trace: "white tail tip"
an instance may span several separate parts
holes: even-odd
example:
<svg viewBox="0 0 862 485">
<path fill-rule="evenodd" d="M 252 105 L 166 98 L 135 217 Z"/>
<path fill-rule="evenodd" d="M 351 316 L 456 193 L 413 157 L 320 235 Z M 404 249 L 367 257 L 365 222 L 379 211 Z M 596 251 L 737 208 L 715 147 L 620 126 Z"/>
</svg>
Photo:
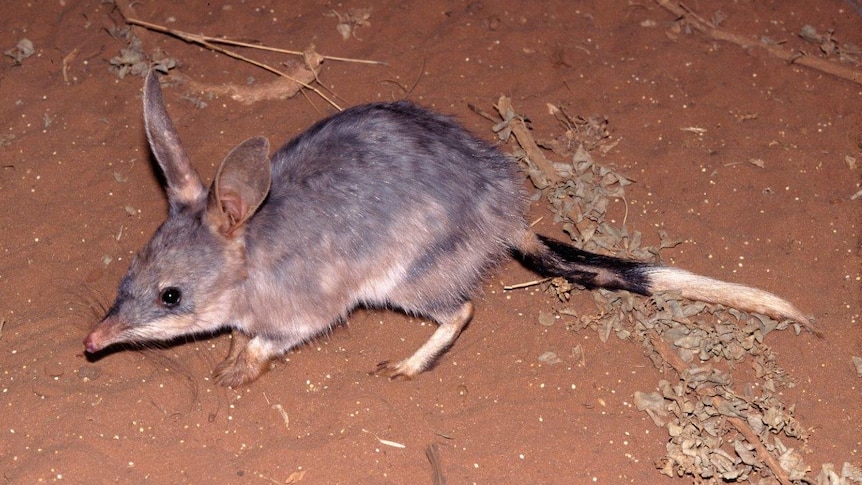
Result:
<svg viewBox="0 0 862 485">
<path fill-rule="evenodd" d="M 786 300 L 766 291 L 744 285 L 726 282 L 695 274 L 677 268 L 667 267 L 653 267 L 646 269 L 650 292 L 665 291 L 677 291 L 685 298 L 728 306 L 743 311 L 760 313 L 778 319 L 788 319 L 798 322 L 814 333 L 820 333 L 814 328 L 812 319 Z"/>
</svg>

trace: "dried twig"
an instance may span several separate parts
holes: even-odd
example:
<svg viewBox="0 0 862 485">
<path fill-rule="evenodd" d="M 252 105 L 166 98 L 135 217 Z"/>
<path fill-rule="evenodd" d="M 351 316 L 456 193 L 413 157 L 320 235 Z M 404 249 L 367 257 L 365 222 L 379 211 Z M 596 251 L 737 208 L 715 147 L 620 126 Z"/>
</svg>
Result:
<svg viewBox="0 0 862 485">
<path fill-rule="evenodd" d="M 775 475 L 775 478 L 783 485 L 792 485 L 792 481 L 788 475 L 778 462 L 766 448 L 758 436 L 745 421 L 737 417 L 727 416 L 727 421 L 737 429 L 755 449 L 759 458 L 766 464 Z"/>
<path fill-rule="evenodd" d="M 376 438 L 381 444 L 395 448 L 403 449 L 407 446 L 399 442 L 391 441 L 393 440 L 382 439 L 375 434 L 367 430 L 362 429 L 362 431 L 370 434 Z"/>
<path fill-rule="evenodd" d="M 318 69 L 316 64 L 310 63 L 305 66 L 296 66 L 290 72 L 290 78 L 282 77 L 266 83 L 255 83 L 251 85 L 238 85 L 234 84 L 216 85 L 202 83 L 178 73 L 171 73 L 167 78 L 188 85 L 192 90 L 212 93 L 219 96 L 227 96 L 246 105 L 261 101 L 276 99 L 286 99 L 300 92 L 303 86 L 299 81 L 307 84 L 315 81 L 314 71 Z"/>
<path fill-rule="evenodd" d="M 222 47 L 216 44 L 224 44 L 296 55 L 302 55 L 312 77 L 316 80 L 317 67 L 325 59 L 339 61 L 375 64 L 383 64 L 383 62 L 358 59 L 352 59 L 330 56 L 322 56 L 310 49 L 304 52 L 291 51 L 271 47 L 190 33 L 158 25 L 135 18 L 133 9 L 127 0 L 117 0 L 116 4 L 125 21 L 133 28 L 142 28 L 174 36 L 189 43 L 198 44 L 211 50 L 251 64 L 273 73 L 315 93 L 336 109 L 341 110 L 340 106 L 325 95 L 318 89 L 310 84 L 311 80 L 304 80 L 308 76 L 300 76 L 304 79 L 298 79 L 296 75 L 292 75 L 281 71 L 267 64 L 251 59 L 236 52 Z M 265 87 L 266 93 L 277 92 L 284 92 L 285 86 L 274 86 Z M 241 97 L 247 101 L 258 94 L 243 93 Z"/>
<path fill-rule="evenodd" d="M 655 0 L 658 5 L 671 12 L 679 18 L 683 19 L 694 29 L 709 36 L 713 39 L 730 42 L 747 49 L 757 47 L 761 48 L 773 55 L 792 64 L 797 64 L 829 74 L 862 85 L 862 72 L 834 63 L 828 60 L 808 55 L 803 52 L 786 50 L 777 45 L 771 44 L 754 39 L 750 39 L 720 28 L 705 20 L 682 4 L 673 2 L 669 0 Z"/>
<path fill-rule="evenodd" d="M 69 71 L 70 66 L 74 61 L 80 53 L 79 48 L 75 48 L 67 54 L 63 59 L 62 64 L 62 73 L 64 80 L 64 82 L 69 83 L 70 80 Z"/>
<path fill-rule="evenodd" d="M 474 112 L 487 120 L 495 124 L 499 122 L 499 118 L 496 117 L 485 111 L 481 108 L 468 102 L 467 107 Z"/>
<path fill-rule="evenodd" d="M 209 37 L 203 36 L 210 42 L 237 46 L 260 50 L 275 52 L 293 55 L 302 56 L 304 52 L 283 49 L 259 44 L 255 44 L 232 40 L 227 38 L 217 37 Z M 387 65 L 385 61 L 380 61 L 365 59 L 350 58 L 334 56 L 323 56 L 324 59 L 334 61 L 356 63 L 378 65 Z"/>
<path fill-rule="evenodd" d="M 206 43 L 229 45 L 292 55 L 303 56 L 305 52 L 297 51 L 238 41 L 222 37 L 213 37 L 200 34 L 193 34 L 164 27 L 134 18 L 125 18 L 126 22 L 130 24 L 172 35 L 187 41 L 201 44 Z M 380 65 L 387 65 L 383 61 L 349 58 L 333 56 L 321 56 L 327 60 L 345 62 Z"/>
<path fill-rule="evenodd" d="M 216 52 L 219 52 L 233 58 L 249 63 L 292 81 L 307 89 L 312 91 L 323 99 L 329 104 L 340 111 L 342 108 L 316 88 L 307 83 L 264 63 L 251 59 L 236 52 L 219 46 L 211 42 L 212 38 L 168 28 L 158 25 L 132 18 L 124 18 L 130 24 L 144 27 L 148 29 L 172 35 L 190 43 L 198 44 Z"/>
<path fill-rule="evenodd" d="M 559 182 L 561 178 L 551 162 L 547 159 L 542 151 L 537 145 L 522 116 L 517 114 L 511 104 L 511 99 L 505 96 L 501 96 L 495 107 L 502 117 L 529 159 L 544 176 L 545 180 L 540 182 L 540 185 L 552 186 Z M 538 181 L 533 179 L 534 184 Z M 537 186 L 539 188 L 545 188 Z"/>
<path fill-rule="evenodd" d="M 549 277 L 516 284 L 505 286 L 502 288 L 506 291 L 520 289 L 535 286 L 546 282 L 551 280 L 552 278 Z"/>
</svg>

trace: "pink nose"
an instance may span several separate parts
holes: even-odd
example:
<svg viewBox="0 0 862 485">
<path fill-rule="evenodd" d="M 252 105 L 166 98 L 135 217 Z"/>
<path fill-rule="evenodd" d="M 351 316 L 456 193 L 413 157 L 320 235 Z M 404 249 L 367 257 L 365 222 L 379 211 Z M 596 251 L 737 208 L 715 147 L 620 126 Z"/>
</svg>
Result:
<svg viewBox="0 0 862 485">
<path fill-rule="evenodd" d="M 85 338 L 83 342 L 85 349 L 87 353 L 94 353 L 102 349 L 98 342 L 98 338 L 96 336 L 96 331 L 93 331 Z"/>
<path fill-rule="evenodd" d="M 96 325 L 90 332 L 83 341 L 83 344 L 87 353 L 95 353 L 118 341 L 117 337 L 124 327 L 118 319 L 114 316 L 108 316 Z"/>
</svg>

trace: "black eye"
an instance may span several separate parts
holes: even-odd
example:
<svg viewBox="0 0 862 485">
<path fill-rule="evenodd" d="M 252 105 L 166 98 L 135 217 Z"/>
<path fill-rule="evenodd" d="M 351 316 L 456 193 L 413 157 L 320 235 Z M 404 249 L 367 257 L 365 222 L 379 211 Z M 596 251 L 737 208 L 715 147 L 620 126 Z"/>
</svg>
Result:
<svg viewBox="0 0 862 485">
<path fill-rule="evenodd" d="M 182 293 L 180 289 L 175 287 L 169 287 L 162 290 L 160 294 L 160 299 L 163 305 L 168 308 L 172 308 L 178 305 L 181 301 L 182 297 Z"/>
</svg>

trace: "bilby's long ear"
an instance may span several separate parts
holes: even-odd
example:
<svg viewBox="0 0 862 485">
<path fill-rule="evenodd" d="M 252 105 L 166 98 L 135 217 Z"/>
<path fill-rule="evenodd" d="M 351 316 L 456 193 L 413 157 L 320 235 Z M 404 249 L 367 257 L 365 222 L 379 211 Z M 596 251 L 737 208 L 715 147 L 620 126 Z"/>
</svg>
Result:
<svg viewBox="0 0 862 485">
<path fill-rule="evenodd" d="M 206 189 L 197 173 L 190 163 L 188 156 L 180 141 L 179 137 L 165 107 L 158 76 L 152 68 L 146 78 L 143 95 L 145 127 L 150 146 L 165 176 L 167 184 L 167 193 L 172 211 L 183 205 L 201 204 L 206 199 Z"/>
<path fill-rule="evenodd" d="M 222 234 L 230 236 L 245 223 L 248 218 L 252 216 L 268 194 L 271 183 L 271 163 L 269 157 L 269 142 L 264 137 L 255 137 L 245 141 L 233 149 L 222 162 L 211 189 L 208 210 L 209 219 Z"/>
</svg>

